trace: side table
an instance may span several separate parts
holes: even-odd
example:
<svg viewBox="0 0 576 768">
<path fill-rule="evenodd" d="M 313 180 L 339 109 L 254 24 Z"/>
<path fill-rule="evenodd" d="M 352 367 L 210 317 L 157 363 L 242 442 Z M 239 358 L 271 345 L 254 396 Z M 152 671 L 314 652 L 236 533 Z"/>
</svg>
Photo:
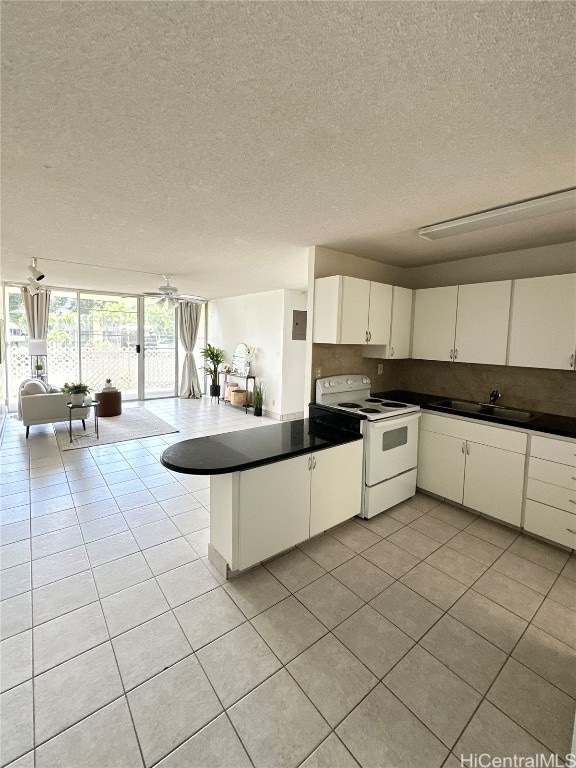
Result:
<svg viewBox="0 0 576 768">
<path fill-rule="evenodd" d="M 95 400 L 88 404 L 81 404 L 77 405 L 70 402 L 66 404 L 69 410 L 69 431 L 70 443 L 73 443 L 72 430 L 72 413 L 74 409 L 88 409 L 92 407 L 94 408 L 94 421 L 96 438 L 99 439 L 98 412 L 99 401 Z M 82 419 L 84 429 L 86 429 L 84 419 Z"/>
<path fill-rule="evenodd" d="M 121 392 L 117 390 L 102 390 L 104 391 L 95 393 L 96 399 L 100 402 L 99 415 L 101 417 L 112 417 L 122 415 L 122 405 Z"/>
</svg>

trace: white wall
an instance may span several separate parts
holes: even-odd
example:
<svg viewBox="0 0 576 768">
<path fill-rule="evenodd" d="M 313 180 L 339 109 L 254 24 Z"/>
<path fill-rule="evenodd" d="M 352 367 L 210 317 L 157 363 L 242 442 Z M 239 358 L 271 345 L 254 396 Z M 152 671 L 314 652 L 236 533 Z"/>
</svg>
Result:
<svg viewBox="0 0 576 768">
<path fill-rule="evenodd" d="M 350 254 L 321 247 L 314 247 L 314 277 L 318 278 L 336 275 L 344 275 L 357 278 L 402 286 L 407 286 L 407 276 L 408 270 Z"/>
<path fill-rule="evenodd" d="M 288 341 L 287 336 L 291 336 L 292 309 L 306 308 L 305 295 L 297 291 L 280 290 L 209 301 L 208 306 L 208 328 L 207 341 L 226 350 L 226 360 L 230 362 L 236 344 L 243 342 L 256 348 L 256 353 L 251 365 L 251 371 L 258 379 L 263 381 L 265 390 L 264 409 L 268 414 L 277 418 L 285 417 L 296 412 L 301 414 L 305 378 L 304 373 L 305 343 Z M 293 344 L 301 344 L 302 353 Z"/>
<path fill-rule="evenodd" d="M 302 414 L 303 410 L 302 405 L 306 388 L 305 386 L 306 340 L 292 340 L 293 310 L 307 311 L 307 292 L 287 289 L 284 293 L 284 321 L 282 402 L 281 411 L 284 416 Z"/>
<path fill-rule="evenodd" d="M 576 272 L 576 242 L 565 243 L 494 254 L 451 262 L 407 269 L 408 287 L 421 288 L 525 278 Z"/>
</svg>

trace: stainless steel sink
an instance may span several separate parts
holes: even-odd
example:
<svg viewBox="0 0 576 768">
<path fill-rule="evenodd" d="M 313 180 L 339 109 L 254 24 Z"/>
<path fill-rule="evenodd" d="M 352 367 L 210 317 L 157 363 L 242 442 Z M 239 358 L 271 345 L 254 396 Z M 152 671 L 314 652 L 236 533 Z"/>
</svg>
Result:
<svg viewBox="0 0 576 768">
<path fill-rule="evenodd" d="M 511 421 L 524 422 L 528 422 L 536 418 L 537 414 L 531 412 L 489 404 L 447 399 L 445 400 L 435 401 L 432 405 L 455 412 L 466 413 L 473 413 Z"/>
</svg>

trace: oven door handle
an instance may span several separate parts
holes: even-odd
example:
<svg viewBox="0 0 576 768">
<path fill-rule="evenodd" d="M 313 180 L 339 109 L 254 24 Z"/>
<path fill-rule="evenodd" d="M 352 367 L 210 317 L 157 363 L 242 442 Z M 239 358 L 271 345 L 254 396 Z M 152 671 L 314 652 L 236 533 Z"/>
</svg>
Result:
<svg viewBox="0 0 576 768">
<path fill-rule="evenodd" d="M 366 422 L 370 425 L 374 425 L 383 430 L 384 431 L 390 429 L 395 429 L 407 423 L 419 420 L 421 416 L 420 412 L 396 416 L 385 419 Z"/>
</svg>

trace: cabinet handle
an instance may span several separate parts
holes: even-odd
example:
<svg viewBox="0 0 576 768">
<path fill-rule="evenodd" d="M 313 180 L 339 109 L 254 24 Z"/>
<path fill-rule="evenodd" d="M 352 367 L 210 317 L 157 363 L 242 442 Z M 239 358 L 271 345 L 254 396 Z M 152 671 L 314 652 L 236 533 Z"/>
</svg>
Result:
<svg viewBox="0 0 576 768">
<path fill-rule="evenodd" d="M 576 534 L 576 530 L 568 528 L 566 530 L 571 533 L 574 534 Z"/>
<path fill-rule="evenodd" d="M 394 355 L 394 349 L 395 348 L 391 347 L 391 357 L 395 356 Z"/>
<path fill-rule="evenodd" d="M 453 360 L 453 349 L 451 349 L 450 352 L 450 359 Z"/>
<path fill-rule="evenodd" d="M 467 442 L 466 447 L 466 454 L 469 455 L 470 455 L 470 446 Z"/>
<path fill-rule="evenodd" d="M 368 341 L 371 341 L 371 333 L 369 330 L 368 335 Z"/>
<path fill-rule="evenodd" d="M 457 348 L 455 348 L 454 353 L 454 360 L 456 360 L 458 355 L 458 352 Z"/>
<path fill-rule="evenodd" d="M 365 341 L 368 342 L 368 331 L 366 331 L 365 334 Z"/>
<path fill-rule="evenodd" d="M 316 466 L 316 460 L 315 456 L 312 456 L 312 468 L 314 469 Z"/>
<path fill-rule="evenodd" d="M 462 445 L 462 453 L 465 453 L 466 451 L 466 442 L 463 442 Z"/>
<path fill-rule="evenodd" d="M 308 470 L 311 470 L 312 466 L 312 458 L 310 455 L 308 458 Z"/>
<path fill-rule="evenodd" d="M 575 364 L 575 356 L 573 353 L 570 357 L 570 367 L 573 368 L 574 368 Z"/>
<path fill-rule="evenodd" d="M 569 500 L 570 502 L 574 504 L 576 504 L 576 500 L 570 499 Z"/>
</svg>

